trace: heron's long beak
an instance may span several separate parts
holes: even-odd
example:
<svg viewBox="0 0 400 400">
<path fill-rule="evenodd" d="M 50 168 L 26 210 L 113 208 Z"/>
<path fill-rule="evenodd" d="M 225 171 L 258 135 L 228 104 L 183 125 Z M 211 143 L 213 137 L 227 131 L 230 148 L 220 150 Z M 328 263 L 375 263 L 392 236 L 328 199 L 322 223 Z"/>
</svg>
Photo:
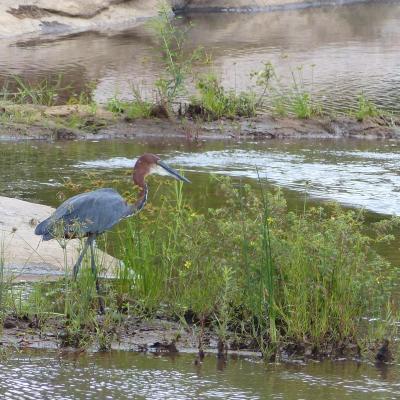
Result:
<svg viewBox="0 0 400 400">
<path fill-rule="evenodd" d="M 166 171 L 168 172 L 168 174 L 176 179 L 187 183 L 191 183 L 191 181 L 181 175 L 174 169 L 169 166 L 165 163 L 162 161 L 160 160 L 156 163 Z"/>
</svg>

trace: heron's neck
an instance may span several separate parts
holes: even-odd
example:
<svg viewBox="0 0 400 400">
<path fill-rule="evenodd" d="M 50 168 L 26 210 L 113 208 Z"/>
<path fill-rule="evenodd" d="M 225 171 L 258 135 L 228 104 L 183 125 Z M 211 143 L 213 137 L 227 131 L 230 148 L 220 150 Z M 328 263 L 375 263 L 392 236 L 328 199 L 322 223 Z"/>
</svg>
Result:
<svg viewBox="0 0 400 400">
<path fill-rule="evenodd" d="M 138 179 L 134 174 L 133 179 L 133 181 L 135 185 L 140 187 L 141 191 L 140 189 L 139 195 L 137 201 L 129 206 L 130 208 L 130 212 L 131 214 L 135 214 L 141 211 L 144 207 L 147 201 L 148 195 L 148 187 L 144 180 L 144 178 Z"/>
</svg>

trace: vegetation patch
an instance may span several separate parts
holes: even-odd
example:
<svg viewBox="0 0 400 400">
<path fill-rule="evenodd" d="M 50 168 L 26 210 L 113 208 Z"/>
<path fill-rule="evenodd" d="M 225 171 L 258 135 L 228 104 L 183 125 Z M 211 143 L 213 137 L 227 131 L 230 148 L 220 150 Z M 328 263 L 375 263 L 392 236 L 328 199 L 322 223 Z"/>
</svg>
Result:
<svg viewBox="0 0 400 400">
<path fill-rule="evenodd" d="M 350 113 L 352 113 L 356 117 L 357 121 L 361 122 L 365 120 L 366 118 L 371 117 L 377 117 L 381 115 L 382 113 L 376 106 L 373 102 L 366 98 L 364 94 L 362 94 L 358 96 L 358 106 L 356 110 Z"/>
<path fill-rule="evenodd" d="M 124 101 L 115 96 L 108 101 L 106 106 L 107 110 L 117 114 L 123 115 L 126 120 L 145 119 L 153 117 L 165 116 L 168 117 L 168 112 L 167 114 L 165 110 L 163 113 L 158 112 L 159 108 L 156 104 L 147 101 L 142 98 L 139 91 L 135 89 L 134 94 L 134 100 L 130 101 Z"/>
<path fill-rule="evenodd" d="M 126 221 L 111 236 L 115 254 L 124 261 L 117 279 L 102 282 L 106 314 L 100 321 L 97 315 L 98 304 L 94 281 L 89 268 L 82 271 L 77 282 L 66 280 L 57 284 L 38 284 L 26 300 L 9 290 L 6 314 L 35 321 L 41 330 L 49 330 L 57 319 L 63 345 L 85 347 L 96 341 L 102 349 L 110 348 L 113 341 L 117 340 L 128 320 L 134 318 L 141 321 L 160 319 L 175 322 L 183 332 L 191 332 L 194 336 L 200 353 L 208 348 L 210 336 L 217 338 L 219 351 L 224 352 L 228 349 L 248 349 L 261 352 L 267 359 L 297 356 L 306 357 L 325 357 L 375 355 L 380 343 L 387 338 L 394 347 L 392 339 L 397 329 L 394 323 L 397 311 L 391 298 L 394 281 L 390 265 L 373 250 L 376 242 L 393 239 L 387 232 L 398 220 L 385 221 L 376 225 L 373 235 L 365 234 L 363 211 L 348 211 L 335 204 L 325 207 L 309 207 L 305 201 L 304 210 L 290 213 L 280 191 L 266 192 L 262 185 L 257 189 L 234 184 L 228 179 L 220 179 L 218 189 L 225 200 L 224 206 L 196 212 L 184 200 L 181 187 L 177 184 L 169 188 L 176 196 L 166 196 L 161 206 L 156 208 L 150 205 L 140 215 Z M 173 341 L 179 349 L 179 337 Z"/>
<path fill-rule="evenodd" d="M 232 90 L 227 92 L 220 83 L 215 75 L 211 74 L 199 78 L 196 86 L 199 92 L 199 97 L 193 97 L 187 111 L 186 115 L 197 116 L 199 115 L 208 120 L 214 120 L 224 118 L 247 117 L 252 117 L 256 115 L 257 99 L 255 94 L 251 92 L 243 92 L 238 94 Z"/>
</svg>

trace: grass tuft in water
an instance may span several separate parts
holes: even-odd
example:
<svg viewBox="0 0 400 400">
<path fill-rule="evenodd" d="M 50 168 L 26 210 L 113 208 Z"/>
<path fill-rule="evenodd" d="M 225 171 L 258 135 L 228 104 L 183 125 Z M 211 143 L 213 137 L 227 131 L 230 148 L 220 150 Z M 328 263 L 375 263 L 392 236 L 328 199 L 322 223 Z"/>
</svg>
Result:
<svg viewBox="0 0 400 400">
<path fill-rule="evenodd" d="M 32 83 L 18 76 L 14 76 L 14 80 L 15 92 L 10 94 L 7 90 L 3 90 L 3 99 L 19 104 L 29 104 L 51 106 L 56 104 L 60 91 L 67 89 L 62 87 L 62 79 L 60 75 L 54 82 L 47 79 L 44 79 L 38 82 Z"/>
</svg>

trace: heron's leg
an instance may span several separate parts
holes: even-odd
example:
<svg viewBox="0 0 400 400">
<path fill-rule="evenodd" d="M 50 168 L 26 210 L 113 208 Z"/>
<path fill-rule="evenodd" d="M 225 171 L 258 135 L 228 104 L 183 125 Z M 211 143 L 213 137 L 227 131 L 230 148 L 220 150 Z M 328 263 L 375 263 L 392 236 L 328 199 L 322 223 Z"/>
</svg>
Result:
<svg viewBox="0 0 400 400">
<path fill-rule="evenodd" d="M 97 270 L 95 262 L 94 253 L 94 241 L 96 236 L 95 235 L 91 236 L 90 236 L 91 258 L 91 267 L 93 275 L 95 279 L 96 291 L 98 295 L 99 299 L 99 310 L 100 314 L 104 314 L 105 313 L 104 304 L 104 299 L 101 297 L 100 292 L 100 288 L 99 281 L 97 275 Z"/>
<path fill-rule="evenodd" d="M 85 243 L 84 247 L 81 253 L 78 258 L 78 259 L 73 268 L 73 274 L 75 280 L 79 271 L 80 266 L 85 255 L 87 251 L 88 247 L 90 243 L 90 236 Z"/>
</svg>

